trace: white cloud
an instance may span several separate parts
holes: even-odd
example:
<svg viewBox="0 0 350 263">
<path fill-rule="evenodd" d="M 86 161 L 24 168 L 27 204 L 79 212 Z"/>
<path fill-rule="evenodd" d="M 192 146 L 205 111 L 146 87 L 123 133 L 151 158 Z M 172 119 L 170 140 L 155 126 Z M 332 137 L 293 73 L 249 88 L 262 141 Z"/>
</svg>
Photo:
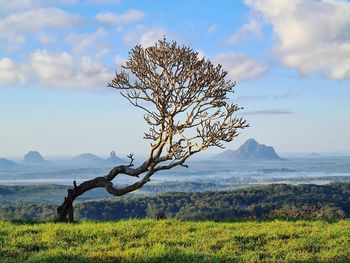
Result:
<svg viewBox="0 0 350 263">
<path fill-rule="evenodd" d="M 5 12 L 9 12 L 25 10 L 33 8 L 41 7 L 56 4 L 68 5 L 77 3 L 77 0 L 1 0 L 0 3 L 0 13 Z"/>
<path fill-rule="evenodd" d="M 220 53 L 213 57 L 213 62 L 222 65 L 224 70 L 228 72 L 228 77 L 233 81 L 241 81 L 255 79 L 261 76 L 269 70 L 269 66 L 258 61 L 248 56 L 243 54 L 229 53 Z"/>
<path fill-rule="evenodd" d="M 25 34 L 30 33 L 34 33 L 38 34 L 40 41 L 40 32 L 47 28 L 67 28 L 82 22 L 79 16 L 72 15 L 58 8 L 51 7 L 49 8 L 43 8 L 33 9 L 26 11 L 14 13 L 8 15 L 4 17 L 0 20 L 0 38 L 3 38 L 8 44 L 8 49 L 12 49 L 16 48 L 25 42 Z M 13 46 L 14 42 L 17 46 L 15 47 Z"/>
<path fill-rule="evenodd" d="M 56 40 L 55 36 L 48 34 L 43 31 L 41 32 L 39 32 L 36 36 L 39 42 L 44 45 L 47 45 L 55 41 Z"/>
<path fill-rule="evenodd" d="M 81 20 L 78 16 L 74 16 L 58 8 L 50 7 L 51 8 L 46 8 L 30 9 L 32 10 L 17 13 L 13 13 L 1 19 L 0 24 L 0 32 L 11 33 L 34 32 L 42 29 L 48 27 L 58 27 L 60 28 L 69 27 L 75 24 Z"/>
<path fill-rule="evenodd" d="M 14 61 L 8 58 L 4 58 L 0 59 L 0 86 L 7 87 L 13 86 L 18 84 L 25 85 L 40 85 L 47 88 L 92 90 L 103 89 L 113 77 L 114 71 L 108 68 L 103 63 L 95 62 L 89 57 L 77 58 L 66 52 L 52 53 L 45 50 L 39 50 L 32 53 L 26 62 L 21 64 Z"/>
<path fill-rule="evenodd" d="M 126 58 L 122 57 L 118 55 L 114 57 L 114 61 L 117 66 L 120 66 L 124 64 L 126 60 Z"/>
<path fill-rule="evenodd" d="M 131 45 L 140 44 L 143 46 L 147 46 L 154 45 L 158 40 L 163 38 L 163 37 L 166 33 L 166 29 L 159 27 L 151 28 L 147 28 L 143 26 L 137 26 L 135 31 L 130 31 L 125 35 L 123 37 L 123 42 L 128 45 Z"/>
<path fill-rule="evenodd" d="M 96 5 L 119 5 L 121 2 L 121 0 L 87 0 L 85 1 L 87 4 Z"/>
<path fill-rule="evenodd" d="M 132 23 L 141 20 L 145 18 L 145 13 L 141 11 L 137 10 L 130 10 L 125 13 L 121 14 L 117 14 L 108 12 L 104 13 L 98 13 L 96 16 L 96 20 L 101 23 L 117 25 Z"/>
<path fill-rule="evenodd" d="M 238 29 L 233 35 L 229 37 L 228 42 L 230 44 L 234 44 L 237 42 L 247 39 L 252 38 L 250 37 L 257 38 L 261 38 L 262 36 L 261 30 L 261 26 L 259 22 L 255 20 L 250 20 Z"/>
<path fill-rule="evenodd" d="M 144 47 L 152 46 L 153 45 L 157 43 L 159 39 L 160 40 L 163 39 L 163 38 L 166 34 L 166 30 L 162 28 L 153 28 L 155 29 L 150 29 L 146 31 L 140 36 L 139 40 L 139 44 Z"/>
<path fill-rule="evenodd" d="M 73 33 L 67 36 L 66 41 L 71 45 L 73 49 L 75 54 L 80 54 L 92 48 L 96 49 L 96 50 L 95 54 L 99 57 L 108 53 L 109 49 L 107 48 L 108 44 L 105 39 L 105 37 L 109 34 L 106 30 L 102 28 L 98 28 L 97 30 L 91 33 L 79 34 L 73 34 Z"/>
<path fill-rule="evenodd" d="M 315 73 L 321 73 L 330 78 L 340 80 L 350 77 L 350 2 L 343 0 L 287 0 L 283 1 L 273 0 L 245 0 L 246 4 L 256 11 L 261 13 L 266 22 L 271 24 L 278 41 L 275 48 L 276 54 L 281 57 L 284 64 L 288 66 L 297 68 L 301 75 L 309 75 Z"/>
<path fill-rule="evenodd" d="M 107 84 L 113 77 L 114 72 L 101 63 L 93 62 L 90 57 L 83 57 L 76 63 L 74 58 L 69 54 L 65 52 L 59 53 L 51 53 L 44 50 L 40 50 L 31 54 L 29 66 L 33 75 L 34 81 L 48 88 L 60 88 L 81 89 L 88 90 L 106 87 Z"/>
<path fill-rule="evenodd" d="M 123 37 L 123 42 L 128 45 L 132 45 L 139 44 L 143 46 L 144 47 L 148 47 L 154 45 L 159 41 L 157 40 L 162 40 L 165 36 L 168 41 L 176 40 L 180 40 L 181 36 L 178 34 L 170 32 L 168 32 L 166 28 L 162 27 L 146 27 L 142 25 L 138 26 L 137 26 L 135 30 L 131 31 L 130 31 L 125 35 Z"/>
<path fill-rule="evenodd" d="M 196 50 L 197 53 L 198 51 L 198 58 L 201 59 L 205 58 L 205 52 L 201 50 Z"/>
<path fill-rule="evenodd" d="M 4 86 L 10 86 L 14 85 L 18 83 L 23 83 L 26 81 L 26 77 L 24 73 L 25 73 L 22 67 L 20 66 L 11 59 L 9 58 L 0 58 L 0 87 Z"/>
</svg>

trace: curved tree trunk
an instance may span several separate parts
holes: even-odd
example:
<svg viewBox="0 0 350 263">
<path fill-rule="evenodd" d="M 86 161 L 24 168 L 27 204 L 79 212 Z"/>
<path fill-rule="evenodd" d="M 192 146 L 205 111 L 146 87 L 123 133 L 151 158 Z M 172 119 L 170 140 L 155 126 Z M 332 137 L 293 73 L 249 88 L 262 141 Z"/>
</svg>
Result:
<svg viewBox="0 0 350 263">
<path fill-rule="evenodd" d="M 150 180 L 151 175 L 154 173 L 153 169 L 149 170 L 149 162 L 146 162 L 142 165 L 136 169 L 131 168 L 132 164 L 132 160 L 129 166 L 122 165 L 115 167 L 110 171 L 108 175 L 101 177 L 97 177 L 91 180 L 86 181 L 78 185 L 77 185 L 75 180 L 73 183 L 73 188 L 68 190 L 67 196 L 65 198 L 63 203 L 57 208 L 58 218 L 59 222 L 73 222 L 74 218 L 73 205 L 74 200 L 79 196 L 88 191 L 95 188 L 104 187 L 106 188 L 107 192 L 115 196 L 121 196 L 127 193 L 137 190 Z M 126 187 L 118 189 L 113 186 L 112 180 L 120 173 L 135 177 L 139 177 L 139 175 L 146 172 L 147 172 L 143 178 L 137 182 L 130 185 Z"/>
<path fill-rule="evenodd" d="M 109 194 L 116 196 L 121 196 L 140 188 L 145 184 L 150 181 L 150 177 L 156 172 L 163 170 L 167 170 L 179 165 L 184 167 L 188 167 L 184 163 L 190 156 L 202 150 L 202 149 L 191 151 L 191 148 L 179 159 L 172 160 L 170 152 L 169 150 L 165 156 L 161 156 L 162 151 L 167 139 L 163 140 L 160 138 L 158 143 L 153 146 L 148 160 L 137 168 L 132 168 L 134 159 L 132 153 L 127 157 L 131 160 L 129 165 L 123 165 L 114 167 L 106 176 L 101 177 L 97 177 L 91 180 L 86 181 L 78 185 L 73 180 L 73 189 L 68 189 L 68 193 L 63 202 L 57 209 L 58 219 L 61 222 L 73 222 L 74 220 L 73 202 L 77 197 L 90 190 L 95 188 L 104 187 Z M 112 180 L 119 174 L 124 174 L 130 176 L 139 178 L 141 174 L 145 175 L 138 181 L 130 185 L 123 188 L 114 188 Z M 167 161 L 172 161 L 165 165 L 157 165 Z M 154 153 L 157 148 L 157 152 L 155 155 Z"/>
</svg>

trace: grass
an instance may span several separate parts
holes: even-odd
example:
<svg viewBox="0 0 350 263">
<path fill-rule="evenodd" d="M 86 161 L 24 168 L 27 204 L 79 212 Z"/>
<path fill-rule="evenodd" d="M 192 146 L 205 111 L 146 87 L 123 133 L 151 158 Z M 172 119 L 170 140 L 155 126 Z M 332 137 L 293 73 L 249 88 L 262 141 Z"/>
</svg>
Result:
<svg viewBox="0 0 350 263">
<path fill-rule="evenodd" d="M 164 262 L 350 262 L 350 221 L 344 220 L 336 222 L 316 221 L 267 221 L 257 222 L 253 221 L 237 222 L 187 222 L 172 220 L 128 220 L 116 222 L 83 222 L 72 224 L 50 223 L 20 223 L 4 221 L 0 221 L 0 262 L 90 262 L 135 262 L 139 263 Z"/>
</svg>

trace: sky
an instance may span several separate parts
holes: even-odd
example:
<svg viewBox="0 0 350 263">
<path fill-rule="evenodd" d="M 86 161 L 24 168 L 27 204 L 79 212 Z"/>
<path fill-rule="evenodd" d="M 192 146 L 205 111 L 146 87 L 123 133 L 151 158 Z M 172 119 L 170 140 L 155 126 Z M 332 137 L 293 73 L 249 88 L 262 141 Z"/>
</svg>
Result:
<svg viewBox="0 0 350 263">
<path fill-rule="evenodd" d="M 228 78 L 237 82 L 232 100 L 243 108 L 238 114 L 246 119 L 250 125 L 232 142 L 225 145 L 227 149 L 235 149 L 247 139 L 254 138 L 261 143 L 272 146 L 280 153 L 291 153 L 350 154 L 350 0 L 241 0 L 234 1 L 184 0 L 170 1 L 148 0 L 131 1 L 120 0 L 0 0 L 0 157 L 22 156 L 30 150 L 38 150 L 45 156 L 73 155 L 85 152 L 107 155 L 113 148 L 120 156 L 131 152 L 143 154 L 147 153 L 149 142 L 142 139 L 147 128 L 140 111 L 129 104 L 117 91 L 106 86 L 126 59 L 131 48 L 138 44 L 148 47 L 163 37 L 191 47 L 213 63 L 222 65 L 228 73 Z M 209 153 L 219 152 L 221 149 L 210 149 Z"/>
</svg>

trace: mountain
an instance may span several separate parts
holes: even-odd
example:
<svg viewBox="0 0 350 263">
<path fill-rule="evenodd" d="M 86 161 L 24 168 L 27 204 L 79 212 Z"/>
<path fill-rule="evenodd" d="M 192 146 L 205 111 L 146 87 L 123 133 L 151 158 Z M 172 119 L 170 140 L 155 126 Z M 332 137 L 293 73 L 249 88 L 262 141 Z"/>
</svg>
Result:
<svg viewBox="0 0 350 263">
<path fill-rule="evenodd" d="M 256 141 L 253 139 L 249 139 L 236 150 L 227 150 L 222 153 L 215 156 L 214 159 L 219 160 L 227 161 L 240 160 L 282 160 L 282 158 L 277 155 L 273 147 L 264 145 L 265 144 L 260 144 Z"/>
<path fill-rule="evenodd" d="M 72 159 L 73 162 L 83 164 L 87 164 L 92 165 L 97 164 L 101 165 L 104 161 L 103 159 L 91 153 L 84 153 L 77 156 Z"/>
<path fill-rule="evenodd" d="M 5 158 L 0 158 L 0 169 L 6 169 L 18 167 L 18 164 Z"/>
<path fill-rule="evenodd" d="M 106 164 L 110 164 L 112 165 L 119 164 L 127 162 L 126 161 L 116 156 L 116 154 L 114 150 L 110 153 L 110 155 L 105 161 Z"/>
<path fill-rule="evenodd" d="M 26 164 L 36 164 L 34 165 L 40 164 L 44 164 L 48 162 L 41 156 L 41 154 L 37 151 L 29 151 L 28 153 L 24 155 L 23 163 L 24 162 Z"/>
</svg>

